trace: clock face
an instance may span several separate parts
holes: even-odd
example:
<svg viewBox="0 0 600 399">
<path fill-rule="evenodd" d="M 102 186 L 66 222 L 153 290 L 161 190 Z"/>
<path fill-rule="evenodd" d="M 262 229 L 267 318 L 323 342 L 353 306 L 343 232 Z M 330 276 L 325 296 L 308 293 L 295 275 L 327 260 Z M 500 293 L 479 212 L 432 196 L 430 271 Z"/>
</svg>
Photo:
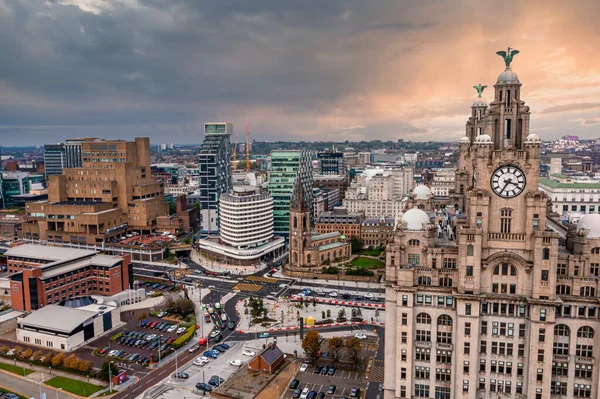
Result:
<svg viewBox="0 0 600 399">
<path fill-rule="evenodd" d="M 493 191 L 499 196 L 503 198 L 512 198 L 517 196 L 524 191 L 526 180 L 524 173 L 517 167 L 512 165 L 506 165 L 495 170 L 491 178 L 491 186 Z"/>
</svg>

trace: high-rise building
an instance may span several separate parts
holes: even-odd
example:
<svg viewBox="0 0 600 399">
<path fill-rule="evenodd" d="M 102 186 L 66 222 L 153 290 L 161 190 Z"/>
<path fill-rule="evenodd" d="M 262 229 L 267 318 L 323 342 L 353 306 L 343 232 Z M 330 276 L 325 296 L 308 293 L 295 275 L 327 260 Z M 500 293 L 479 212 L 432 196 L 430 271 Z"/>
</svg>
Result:
<svg viewBox="0 0 600 399">
<path fill-rule="evenodd" d="M 83 139 L 79 138 L 73 138 L 65 140 L 65 143 L 51 144 L 44 145 L 44 160 L 46 181 L 48 181 L 50 176 L 57 175 L 61 175 L 64 168 L 74 168 L 82 166 L 82 156 L 81 145 L 84 140 L 92 141 L 96 138 L 87 138 Z"/>
<path fill-rule="evenodd" d="M 297 150 L 283 151 L 275 150 L 271 152 L 271 161 L 270 174 L 268 184 L 268 190 L 273 198 L 274 208 L 274 234 L 288 238 L 289 234 L 290 202 L 296 184 L 296 180 L 299 179 L 303 187 L 308 203 L 312 205 L 312 191 L 313 179 L 310 154 L 304 150 Z"/>
<path fill-rule="evenodd" d="M 214 234 L 218 232 L 219 221 L 218 220 L 220 196 L 231 191 L 232 185 L 232 171 L 230 159 L 230 137 L 233 132 L 233 125 L 230 123 L 205 123 L 204 128 L 205 138 L 200 150 L 198 159 L 199 175 L 199 193 L 201 209 L 201 232 L 209 234 Z"/>
<path fill-rule="evenodd" d="M 346 176 L 346 161 L 344 157 L 342 152 L 330 151 L 326 151 L 317 154 L 318 165 L 318 169 L 317 174 L 322 175 L 337 175 Z"/>
<path fill-rule="evenodd" d="M 77 168 L 65 168 L 62 175 L 51 176 L 49 181 L 48 200 L 26 203 L 26 222 L 23 226 L 23 234 L 24 238 L 62 244 L 78 244 L 101 245 L 111 239 L 122 235 L 128 231 L 143 233 L 154 231 L 157 217 L 168 214 L 168 205 L 164 200 L 164 191 L 163 184 L 158 182 L 151 176 L 150 165 L 150 146 L 148 138 L 137 138 L 131 142 L 116 140 L 107 141 L 98 139 L 82 141 L 82 166 Z"/>
<path fill-rule="evenodd" d="M 488 398 L 507 397 L 524 399 L 598 397 L 599 361 L 598 330 L 600 326 L 598 299 L 598 278 L 600 271 L 600 214 L 583 215 L 576 227 L 568 230 L 547 218 L 548 195 L 539 188 L 540 151 L 541 141 L 537 135 L 529 133 L 530 110 L 521 97 L 521 83 L 509 65 L 515 53 L 510 49 L 503 53 L 507 67 L 496 80 L 493 100 L 488 106 L 480 96 L 473 105 L 466 126 L 466 136 L 460 140 L 454 193 L 450 193 L 451 204 L 458 214 L 451 210 L 425 211 L 416 206 L 404 213 L 401 223 L 386 251 L 386 309 L 384 398 Z"/>
<path fill-rule="evenodd" d="M 9 208 L 18 207 L 21 202 L 16 197 L 28 194 L 33 190 L 40 189 L 40 190 L 44 188 L 44 175 L 19 171 L 18 171 L 16 172 L 0 172 L 2 175 L 1 184 L 2 182 L 3 202 L 5 208 Z"/>
<path fill-rule="evenodd" d="M 66 168 L 76 168 L 82 166 L 83 159 L 82 152 L 82 143 L 87 140 L 88 141 L 92 141 L 98 138 L 71 138 L 65 140 L 64 146 L 64 150 L 66 157 Z"/>
</svg>

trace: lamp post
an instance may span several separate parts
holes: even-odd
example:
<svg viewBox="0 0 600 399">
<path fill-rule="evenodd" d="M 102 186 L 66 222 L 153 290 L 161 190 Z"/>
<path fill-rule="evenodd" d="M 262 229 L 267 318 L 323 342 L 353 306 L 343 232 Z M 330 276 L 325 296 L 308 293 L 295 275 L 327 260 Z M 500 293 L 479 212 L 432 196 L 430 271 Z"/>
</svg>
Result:
<svg viewBox="0 0 600 399">
<path fill-rule="evenodd" d="M 59 399 L 59 392 L 62 391 L 62 388 L 59 388 L 56 392 L 56 398 Z"/>
<path fill-rule="evenodd" d="M 109 364 L 108 369 L 109 367 L 109 391 L 112 395 L 112 386 L 113 388 L 112 379 L 112 365 L 113 361 L 110 361 Z"/>
</svg>

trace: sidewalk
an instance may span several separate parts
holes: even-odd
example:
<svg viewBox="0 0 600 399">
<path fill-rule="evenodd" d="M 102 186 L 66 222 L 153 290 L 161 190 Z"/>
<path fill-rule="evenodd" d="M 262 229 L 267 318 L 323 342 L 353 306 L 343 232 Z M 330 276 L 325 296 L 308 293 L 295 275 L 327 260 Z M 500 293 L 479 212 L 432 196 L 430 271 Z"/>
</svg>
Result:
<svg viewBox="0 0 600 399">
<path fill-rule="evenodd" d="M 286 279 L 295 281 L 294 288 L 308 288 L 314 291 L 315 287 L 311 286 L 303 286 L 302 283 L 306 282 L 310 282 L 314 284 L 325 285 L 333 289 L 337 290 L 339 285 L 340 290 L 352 290 L 352 288 L 364 288 L 368 289 L 375 288 L 384 288 L 384 283 L 364 282 L 360 282 L 341 280 L 338 281 L 336 275 L 332 275 L 331 279 L 310 279 L 285 276 L 279 268 L 272 276 L 273 278 L 282 279 Z"/>
<path fill-rule="evenodd" d="M 211 271 L 216 272 L 230 272 L 234 275 L 250 275 L 258 272 L 263 269 L 267 267 L 267 263 L 261 263 L 257 265 L 251 266 L 238 266 L 240 265 L 221 263 L 213 260 L 209 260 L 201 256 L 196 250 L 192 250 L 190 258 L 194 261 L 199 264 L 204 268 Z"/>
<path fill-rule="evenodd" d="M 106 387 L 108 383 L 104 381 L 90 377 L 89 379 L 85 376 L 78 374 L 74 374 L 52 368 L 51 369 L 33 364 L 31 365 L 27 362 L 16 360 L 16 366 L 34 370 L 35 372 L 28 375 L 23 379 L 38 383 L 43 381 L 47 381 L 57 376 L 60 376 L 84 382 L 88 382 L 94 385 Z M 3 363 L 15 365 L 15 362 L 6 359 L 2 359 Z"/>
</svg>

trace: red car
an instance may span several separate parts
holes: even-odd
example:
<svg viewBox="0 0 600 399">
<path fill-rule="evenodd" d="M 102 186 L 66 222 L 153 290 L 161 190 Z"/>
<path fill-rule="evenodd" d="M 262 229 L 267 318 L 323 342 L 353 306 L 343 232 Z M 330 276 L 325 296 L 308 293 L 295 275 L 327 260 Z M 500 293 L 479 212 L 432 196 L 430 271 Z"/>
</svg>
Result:
<svg viewBox="0 0 600 399">
<path fill-rule="evenodd" d="M 166 344 L 170 344 L 176 340 L 176 338 L 172 337 L 170 337 L 166 342 Z"/>
<path fill-rule="evenodd" d="M 207 344 L 207 339 L 206 337 L 202 337 L 201 339 L 200 337 L 198 344 L 201 346 Z"/>
<path fill-rule="evenodd" d="M 108 352 L 109 347 L 108 346 L 103 348 L 102 348 L 99 353 L 102 354 L 104 354 Z"/>
<path fill-rule="evenodd" d="M 154 328 L 158 325 L 158 321 L 155 321 L 150 324 L 150 328 Z"/>
</svg>

